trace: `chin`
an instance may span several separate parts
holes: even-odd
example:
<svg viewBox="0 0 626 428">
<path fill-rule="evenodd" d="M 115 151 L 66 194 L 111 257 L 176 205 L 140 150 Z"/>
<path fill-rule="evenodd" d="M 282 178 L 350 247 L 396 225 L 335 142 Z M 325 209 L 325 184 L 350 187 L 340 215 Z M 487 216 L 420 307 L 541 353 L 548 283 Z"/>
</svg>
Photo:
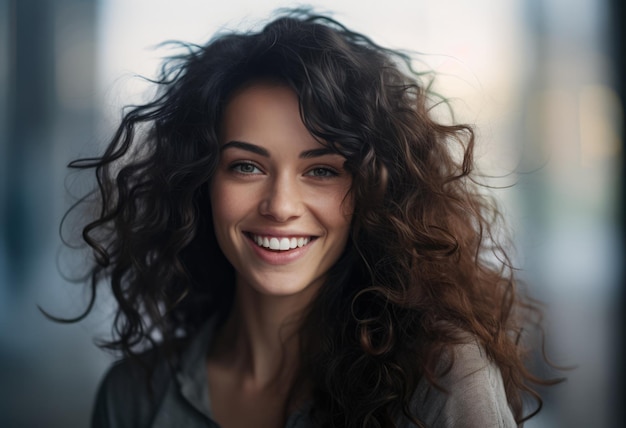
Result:
<svg viewBox="0 0 626 428">
<path fill-rule="evenodd" d="M 266 296 L 285 297 L 295 296 L 312 297 L 320 287 L 323 282 L 320 278 L 310 281 L 304 281 L 300 278 L 295 279 L 282 276 L 276 277 L 267 277 L 260 281 L 254 281 L 248 282 L 253 289 L 259 293 Z"/>
</svg>

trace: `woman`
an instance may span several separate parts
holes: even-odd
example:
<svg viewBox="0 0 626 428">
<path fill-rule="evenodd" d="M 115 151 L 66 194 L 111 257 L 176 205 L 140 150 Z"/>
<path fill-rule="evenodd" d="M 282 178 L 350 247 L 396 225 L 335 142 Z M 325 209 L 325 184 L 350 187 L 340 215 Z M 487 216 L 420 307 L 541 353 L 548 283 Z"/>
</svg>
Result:
<svg viewBox="0 0 626 428">
<path fill-rule="evenodd" d="M 104 155 L 71 163 L 72 168 L 94 168 L 98 179 L 100 215 L 85 227 L 83 237 L 93 250 L 92 293 L 106 279 L 119 305 L 114 323 L 116 338 L 106 345 L 128 356 L 109 371 L 99 390 L 93 417 L 93 426 L 128 427 L 278 427 L 352 427 L 423 426 L 514 427 L 529 417 L 522 404 L 525 394 L 542 401 L 527 383 L 548 384 L 526 370 L 520 334 L 535 306 L 520 296 L 505 251 L 493 238 L 497 209 L 474 184 L 472 153 L 475 140 L 470 126 L 440 124 L 430 116 L 436 100 L 427 90 L 405 55 L 383 48 L 329 18 L 296 11 L 276 19 L 259 32 L 224 34 L 171 60 L 163 70 L 156 100 L 128 111 Z"/>
</svg>

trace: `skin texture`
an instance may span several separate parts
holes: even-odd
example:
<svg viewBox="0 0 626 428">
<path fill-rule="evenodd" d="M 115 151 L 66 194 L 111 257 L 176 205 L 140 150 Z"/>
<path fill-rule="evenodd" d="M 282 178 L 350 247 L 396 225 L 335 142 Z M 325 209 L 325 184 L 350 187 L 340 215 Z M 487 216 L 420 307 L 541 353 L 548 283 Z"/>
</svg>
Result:
<svg viewBox="0 0 626 428">
<path fill-rule="evenodd" d="M 257 82 L 242 88 L 232 96 L 225 110 L 221 130 L 219 163 L 211 184 L 210 194 L 215 235 L 222 251 L 235 269 L 236 287 L 233 309 L 219 331 L 208 356 L 207 369 L 212 408 L 216 420 L 224 427 L 281 426 L 285 421 L 284 407 L 300 359 L 296 338 L 298 329 L 297 316 L 313 300 L 327 273 L 345 250 L 351 220 L 352 202 L 348 195 L 352 177 L 344 168 L 345 158 L 329 151 L 309 133 L 301 120 L 297 96 L 288 86 Z M 255 240 L 261 238 L 274 247 L 282 240 L 283 250 L 265 247 Z M 285 250 L 288 241 L 293 248 Z"/>
<path fill-rule="evenodd" d="M 352 178 L 342 167 L 346 159 L 335 153 L 325 153 L 324 147 L 307 131 L 300 117 L 297 97 L 293 91 L 285 86 L 257 83 L 240 91 L 233 96 L 225 111 L 221 139 L 221 158 L 211 185 L 211 202 L 216 236 L 220 247 L 237 272 L 237 287 L 251 287 L 259 293 L 267 295 L 290 295 L 299 293 L 312 286 L 317 287 L 328 270 L 340 256 L 346 245 L 351 217 L 351 203 L 346 197 Z M 251 239 L 250 234 L 271 238 L 302 238 L 311 240 L 307 245 L 288 251 L 278 251 L 261 248 Z"/>
</svg>

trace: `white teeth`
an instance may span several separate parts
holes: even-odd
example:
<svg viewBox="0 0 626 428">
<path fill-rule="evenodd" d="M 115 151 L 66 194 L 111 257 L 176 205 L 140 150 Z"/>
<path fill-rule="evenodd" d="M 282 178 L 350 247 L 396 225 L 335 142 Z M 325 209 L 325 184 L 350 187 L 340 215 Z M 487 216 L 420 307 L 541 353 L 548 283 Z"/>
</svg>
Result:
<svg viewBox="0 0 626 428">
<path fill-rule="evenodd" d="M 288 238 L 282 238 L 280 241 L 280 245 L 279 249 L 282 250 L 286 250 L 290 249 L 290 239 Z"/>
<path fill-rule="evenodd" d="M 306 245 L 310 242 L 310 238 L 297 237 L 299 238 L 294 237 L 288 238 L 265 237 L 258 235 L 251 235 L 252 240 L 259 246 L 273 250 L 284 251 L 302 247 Z"/>
</svg>

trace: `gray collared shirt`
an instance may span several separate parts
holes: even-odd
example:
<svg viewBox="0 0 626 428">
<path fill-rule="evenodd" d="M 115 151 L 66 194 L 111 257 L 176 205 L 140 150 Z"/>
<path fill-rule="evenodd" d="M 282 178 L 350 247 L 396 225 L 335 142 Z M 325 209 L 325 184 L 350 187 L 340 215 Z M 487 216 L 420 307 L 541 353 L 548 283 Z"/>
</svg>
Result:
<svg viewBox="0 0 626 428">
<path fill-rule="evenodd" d="M 92 428 L 170 428 L 174 427 L 197 428 L 219 428 L 212 415 L 206 368 L 206 355 L 213 336 L 216 319 L 206 324 L 182 355 L 178 369 L 172 368 L 164 359 L 158 362 L 152 376 L 152 393 L 148 392 L 142 368 L 127 361 L 117 362 L 109 370 L 99 388 L 92 418 Z M 447 394 L 432 387 L 425 379 L 420 382 L 413 396 L 412 411 L 431 428 L 463 427 L 468 428 L 508 428 L 517 426 L 508 405 L 500 372 L 497 366 L 488 360 L 482 348 L 474 342 L 456 346 L 455 351 L 455 363 L 451 371 L 439 380 L 442 387 L 447 390 Z M 313 424 L 308 417 L 308 408 L 303 408 L 290 415 L 284 428 L 312 428 Z M 408 427 L 410 423 L 402 422 L 397 426 Z"/>
</svg>

